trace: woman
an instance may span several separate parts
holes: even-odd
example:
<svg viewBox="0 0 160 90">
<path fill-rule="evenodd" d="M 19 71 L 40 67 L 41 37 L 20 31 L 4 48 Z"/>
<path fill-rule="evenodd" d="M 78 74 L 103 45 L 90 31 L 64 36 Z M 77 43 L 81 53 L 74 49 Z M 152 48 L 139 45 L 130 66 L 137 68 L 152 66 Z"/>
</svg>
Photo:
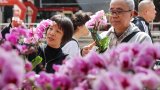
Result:
<svg viewBox="0 0 160 90">
<path fill-rule="evenodd" d="M 51 18 L 52 22 L 53 20 L 53 24 L 49 26 L 49 27 L 46 32 L 46 40 L 47 44 L 45 45 L 41 45 L 38 50 L 38 54 L 35 53 L 31 55 L 29 55 L 30 60 L 34 59 L 32 58 L 34 55 L 34 58 L 39 55 L 39 57 L 40 55 L 43 59 L 41 63 L 37 65 L 35 69 L 36 73 L 39 73 L 41 71 L 45 71 L 49 73 L 54 73 L 53 67 L 52 69 L 53 64 L 62 64 L 62 63 L 66 56 L 62 51 L 61 47 L 60 46 L 64 44 L 70 40 L 73 34 L 73 25 L 70 19 L 65 16 L 61 15 L 56 15 L 52 17 Z"/>
<path fill-rule="evenodd" d="M 71 58 L 78 55 L 80 56 L 80 49 L 78 41 L 79 38 L 83 36 L 87 36 L 89 33 L 89 32 L 86 26 L 85 25 L 85 24 L 90 18 L 88 14 L 84 12 L 80 11 L 78 12 L 73 15 L 72 15 L 71 19 L 73 23 L 74 27 L 74 33 L 71 41 L 70 41 L 63 46 L 62 49 L 64 53 L 68 54 L 67 58 Z"/>
</svg>

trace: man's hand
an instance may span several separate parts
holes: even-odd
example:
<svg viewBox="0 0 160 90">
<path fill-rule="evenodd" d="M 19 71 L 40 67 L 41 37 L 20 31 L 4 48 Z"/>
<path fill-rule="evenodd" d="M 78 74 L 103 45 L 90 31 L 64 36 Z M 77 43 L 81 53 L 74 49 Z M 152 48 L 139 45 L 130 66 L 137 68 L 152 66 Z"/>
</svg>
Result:
<svg viewBox="0 0 160 90">
<path fill-rule="evenodd" d="M 84 56 L 88 54 L 92 48 L 92 47 L 96 45 L 96 43 L 94 42 L 88 45 L 83 47 L 81 51 L 81 55 Z"/>
</svg>

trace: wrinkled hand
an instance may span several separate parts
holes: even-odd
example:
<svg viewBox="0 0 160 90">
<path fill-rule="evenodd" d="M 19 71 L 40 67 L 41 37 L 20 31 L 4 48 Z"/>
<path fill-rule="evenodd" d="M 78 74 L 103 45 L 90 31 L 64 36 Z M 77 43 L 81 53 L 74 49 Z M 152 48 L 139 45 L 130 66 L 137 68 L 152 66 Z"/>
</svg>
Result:
<svg viewBox="0 0 160 90">
<path fill-rule="evenodd" d="M 88 45 L 83 47 L 81 53 L 82 56 L 84 56 L 88 54 L 92 48 L 92 47 L 96 45 L 96 43 L 94 42 Z"/>
</svg>

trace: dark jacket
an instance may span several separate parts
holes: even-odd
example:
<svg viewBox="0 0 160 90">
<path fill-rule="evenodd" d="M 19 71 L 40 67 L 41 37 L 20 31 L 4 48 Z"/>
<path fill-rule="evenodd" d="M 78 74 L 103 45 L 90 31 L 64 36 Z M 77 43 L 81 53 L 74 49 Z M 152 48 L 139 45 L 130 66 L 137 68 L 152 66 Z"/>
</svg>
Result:
<svg viewBox="0 0 160 90">
<path fill-rule="evenodd" d="M 61 48 L 56 49 L 49 46 L 44 45 L 38 48 L 38 53 L 36 54 L 37 53 L 33 53 L 30 55 L 28 57 L 30 61 L 34 59 L 37 55 L 41 56 L 43 59 L 41 63 L 42 64 L 37 65 L 35 69 L 33 70 L 37 73 L 39 73 L 41 71 L 45 71 L 49 73 L 53 73 L 55 72 L 52 67 L 54 65 L 52 64 L 57 64 L 61 65 L 62 64 L 64 59 L 65 59 L 66 55 L 63 53 Z"/>
<path fill-rule="evenodd" d="M 152 39 L 151 32 L 149 27 L 149 23 L 147 21 L 146 22 L 144 18 L 137 16 L 136 18 L 135 16 L 132 22 L 143 32 L 148 32 L 148 34 L 151 38 Z M 152 40 L 152 41 L 153 41 L 154 40 Z"/>
<path fill-rule="evenodd" d="M 11 24 L 9 24 L 9 26 L 4 27 L 1 32 L 2 36 L 2 38 L 5 38 L 5 35 L 10 32 L 10 28 L 12 28 Z"/>
</svg>

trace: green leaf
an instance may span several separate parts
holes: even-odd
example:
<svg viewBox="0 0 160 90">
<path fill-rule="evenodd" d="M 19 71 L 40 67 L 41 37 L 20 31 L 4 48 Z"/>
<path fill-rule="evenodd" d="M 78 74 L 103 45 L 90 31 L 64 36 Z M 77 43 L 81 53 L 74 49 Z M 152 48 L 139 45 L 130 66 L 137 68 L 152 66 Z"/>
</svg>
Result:
<svg viewBox="0 0 160 90">
<path fill-rule="evenodd" d="M 103 53 L 108 47 L 110 41 L 108 37 L 106 35 L 106 37 L 102 39 L 97 32 L 98 31 L 94 29 L 90 29 L 91 34 L 93 39 L 95 42 L 97 47 L 98 47 L 97 51 L 100 53 Z"/>
<path fill-rule="evenodd" d="M 39 56 L 36 56 L 32 61 L 32 62 L 33 69 L 39 64 L 42 62 L 43 58 Z"/>
<path fill-rule="evenodd" d="M 100 48 L 100 53 L 104 52 L 108 47 L 110 41 L 108 37 L 106 37 L 100 40 L 100 45 L 99 50 Z"/>
<path fill-rule="evenodd" d="M 61 90 L 61 88 L 59 87 L 55 90 Z"/>
</svg>

